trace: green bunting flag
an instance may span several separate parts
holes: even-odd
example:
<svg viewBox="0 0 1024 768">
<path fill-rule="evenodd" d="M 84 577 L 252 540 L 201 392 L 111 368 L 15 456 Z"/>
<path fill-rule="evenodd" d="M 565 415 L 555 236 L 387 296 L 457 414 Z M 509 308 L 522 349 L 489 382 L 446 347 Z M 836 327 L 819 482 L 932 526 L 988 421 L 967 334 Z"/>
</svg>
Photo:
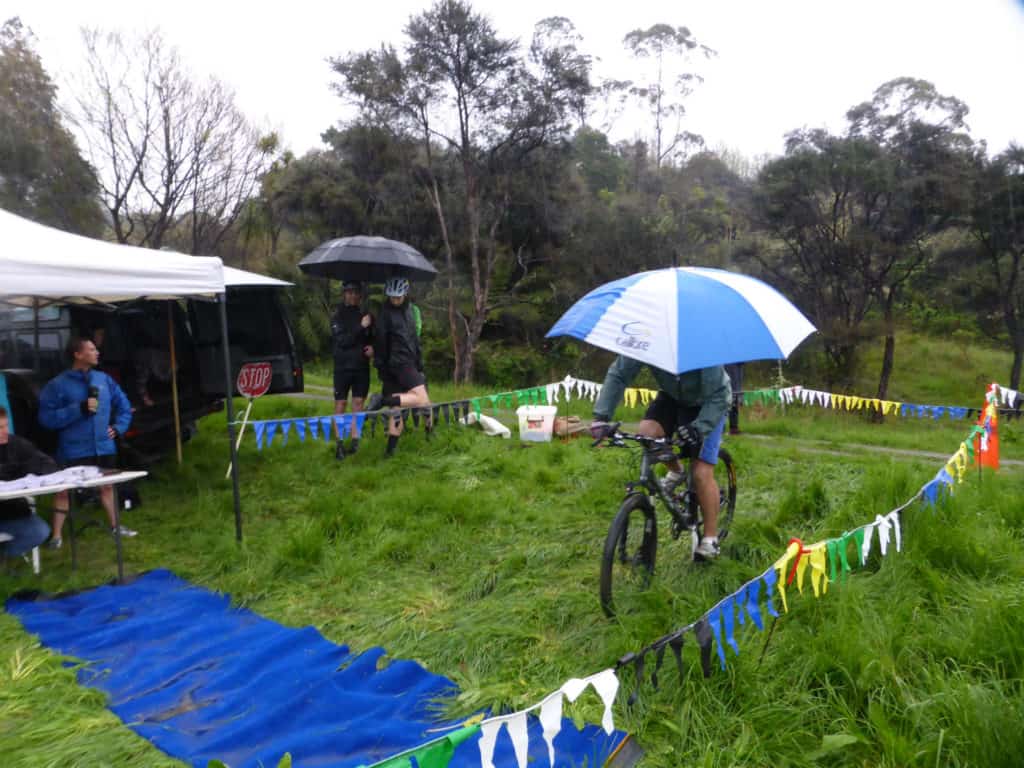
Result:
<svg viewBox="0 0 1024 768">
<path fill-rule="evenodd" d="M 418 768 L 447 768 L 453 756 L 456 747 L 479 732 L 480 728 L 479 723 L 471 726 L 461 728 L 413 749 L 403 752 L 367 767 L 362 765 L 361 768 L 412 768 L 411 760 L 415 759 Z"/>
</svg>

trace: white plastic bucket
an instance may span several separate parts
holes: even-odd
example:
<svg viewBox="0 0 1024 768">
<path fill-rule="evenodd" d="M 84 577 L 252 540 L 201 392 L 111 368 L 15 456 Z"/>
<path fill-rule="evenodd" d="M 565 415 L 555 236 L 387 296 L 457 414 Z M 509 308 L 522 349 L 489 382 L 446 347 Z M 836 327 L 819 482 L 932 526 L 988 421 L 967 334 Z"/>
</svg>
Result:
<svg viewBox="0 0 1024 768">
<path fill-rule="evenodd" d="M 519 426 L 520 438 L 525 441 L 546 442 L 552 439 L 554 419 L 558 409 L 554 406 L 534 405 L 526 405 L 518 407 L 516 412 L 519 419 Z"/>
</svg>

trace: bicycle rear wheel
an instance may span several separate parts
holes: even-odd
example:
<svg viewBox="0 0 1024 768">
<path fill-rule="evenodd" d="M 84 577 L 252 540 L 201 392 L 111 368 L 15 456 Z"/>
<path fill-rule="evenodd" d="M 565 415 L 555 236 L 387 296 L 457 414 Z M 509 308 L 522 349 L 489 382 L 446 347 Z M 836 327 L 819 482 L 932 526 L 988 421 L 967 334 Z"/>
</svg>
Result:
<svg viewBox="0 0 1024 768">
<path fill-rule="evenodd" d="M 719 488 L 719 494 L 720 504 L 718 518 L 718 538 L 721 543 L 729 534 L 733 519 L 737 495 L 736 472 L 732 457 L 726 449 L 722 448 L 719 452 L 718 461 L 715 467 L 714 475 Z M 701 515 L 700 533 L 703 534 L 703 511 Z"/>
<path fill-rule="evenodd" d="M 613 591 L 618 596 L 620 605 L 628 605 L 628 596 L 647 590 L 654 572 L 657 544 L 657 532 L 655 512 L 648 498 L 644 494 L 636 493 L 625 498 L 610 527 L 602 554 L 600 581 L 600 596 L 602 609 L 608 618 L 614 616 Z"/>
</svg>

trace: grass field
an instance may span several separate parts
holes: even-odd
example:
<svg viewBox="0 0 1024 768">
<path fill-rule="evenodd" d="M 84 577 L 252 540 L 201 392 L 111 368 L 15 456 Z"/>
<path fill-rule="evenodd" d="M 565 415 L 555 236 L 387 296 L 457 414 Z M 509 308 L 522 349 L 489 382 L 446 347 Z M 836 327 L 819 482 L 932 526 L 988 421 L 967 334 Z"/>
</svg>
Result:
<svg viewBox="0 0 1024 768">
<path fill-rule="evenodd" d="M 430 442 L 420 432 L 403 439 L 397 459 L 384 462 L 381 432 L 341 465 L 327 443 L 276 445 L 258 453 L 250 436 L 240 452 L 246 539 L 235 545 L 229 483 L 222 481 L 227 451 L 223 416 L 208 418 L 186 452 L 186 466 L 161 465 L 143 489 L 145 503 L 128 521 L 141 535 L 126 545 L 129 572 L 164 566 L 286 625 L 314 625 L 329 638 L 358 650 L 375 644 L 454 679 L 463 691 L 451 714 L 532 704 L 570 677 L 591 674 L 699 615 L 776 560 L 792 535 L 809 542 L 841 533 L 901 504 L 934 475 L 943 462 L 850 447 L 856 444 L 954 453 L 968 423 L 889 419 L 874 425 L 855 415 L 808 409 L 747 409 L 741 435 L 726 441 L 738 461 L 740 492 L 735 525 L 721 561 L 708 569 L 689 565 L 663 526 L 656 581 L 642 609 L 618 621 L 604 620 L 597 602 L 598 559 L 607 528 L 633 464 L 630 451 L 590 451 L 588 441 L 530 445 L 490 438 L 454 426 L 441 428 Z M 707 681 L 701 678 L 694 644 L 687 644 L 684 681 L 666 666 L 658 692 L 647 686 L 633 709 L 617 704 L 616 724 L 635 733 L 648 754 L 642 765 L 1018 766 L 1024 750 L 1024 471 L 1011 467 L 997 475 L 973 473 L 952 499 L 934 508 L 915 506 L 904 515 L 904 553 L 874 560 L 819 600 L 790 592 L 790 605 L 760 662 L 766 636 L 747 626 L 738 631 L 741 655 Z M 133 733 L 104 707 L 102 695 L 75 685 L 73 671 L 35 642 L 11 616 L 0 613 L 0 751 L 3 766 L 179 766 Z M 981 351 L 964 363 L 961 349 L 919 338 L 905 353 L 937 372 L 895 379 L 893 397 L 925 403 L 980 405 L 986 382 L 1007 369 L 1000 355 Z M 28 586 L 55 590 L 95 585 L 113 576 L 112 547 L 93 532 L 81 543 L 82 566 L 72 575 L 67 552 L 45 553 L 41 579 L 20 568 L 0 578 L 0 595 Z M 259 418 L 329 412 L 325 401 L 269 398 L 256 406 Z M 1001 432 L 1004 457 L 1023 459 L 1015 421 Z M 589 700 L 571 714 L 598 723 L 598 704 Z M 434 400 L 451 399 L 455 391 L 435 386 Z M 573 411 L 589 415 L 587 404 L 574 402 Z"/>
</svg>

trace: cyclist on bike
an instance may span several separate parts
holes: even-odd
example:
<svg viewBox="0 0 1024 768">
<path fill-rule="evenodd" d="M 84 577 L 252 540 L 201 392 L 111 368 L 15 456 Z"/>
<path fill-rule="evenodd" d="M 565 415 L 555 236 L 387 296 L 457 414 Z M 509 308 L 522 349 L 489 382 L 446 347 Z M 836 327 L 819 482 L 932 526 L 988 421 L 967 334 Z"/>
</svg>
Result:
<svg viewBox="0 0 1024 768">
<path fill-rule="evenodd" d="M 704 517 L 703 535 L 694 553 L 695 559 L 708 560 L 716 558 L 719 553 L 717 526 L 720 498 L 714 471 L 726 418 L 731 404 L 731 387 L 729 378 L 722 366 L 715 366 L 676 375 L 649 365 L 660 390 L 648 408 L 638 428 L 639 435 L 654 438 L 662 438 L 675 433 L 682 444 L 690 449 L 694 485 Z M 594 407 L 591 433 L 597 439 L 607 437 L 613 429 L 609 423 L 627 388 L 646 364 L 620 355 L 609 368 L 602 389 Z M 669 470 L 663 484 L 667 492 L 671 490 L 682 480 L 682 467 L 677 459 L 667 463 Z"/>
</svg>

